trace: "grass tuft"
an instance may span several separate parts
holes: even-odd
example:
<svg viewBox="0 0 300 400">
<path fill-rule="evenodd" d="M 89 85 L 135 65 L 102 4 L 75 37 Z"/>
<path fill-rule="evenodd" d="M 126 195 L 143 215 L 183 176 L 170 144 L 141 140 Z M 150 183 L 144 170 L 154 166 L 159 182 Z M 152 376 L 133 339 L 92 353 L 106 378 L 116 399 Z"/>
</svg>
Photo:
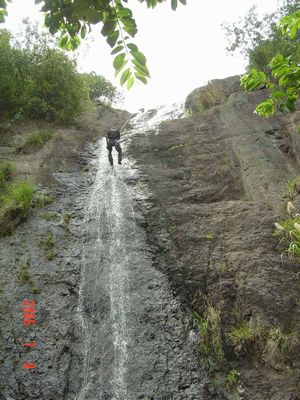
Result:
<svg viewBox="0 0 300 400">
<path fill-rule="evenodd" d="M 56 255 L 56 253 L 54 251 L 55 242 L 52 233 L 48 233 L 44 238 L 40 240 L 40 245 L 44 250 L 45 257 L 49 260 L 52 260 Z"/>
<path fill-rule="evenodd" d="M 39 132 L 34 132 L 30 134 L 22 145 L 18 146 L 16 150 L 19 152 L 30 152 L 41 148 L 54 136 L 54 132 L 52 131 L 43 131 Z"/>
<path fill-rule="evenodd" d="M 14 170 L 15 168 L 13 163 L 6 161 L 4 162 L 0 162 L 0 190 L 4 190 L 5 187 L 7 182 L 12 179 Z"/>
<path fill-rule="evenodd" d="M 220 311 L 209 303 L 207 305 L 206 311 L 204 316 L 200 316 L 197 312 L 193 311 L 194 322 L 199 331 L 200 352 L 208 363 L 210 359 L 218 365 L 222 365 L 225 361 L 225 357 L 222 344 L 220 330 L 221 323 L 220 318 Z"/>
<path fill-rule="evenodd" d="M 34 190 L 33 186 L 26 182 L 17 182 L 12 184 L 7 188 L 7 192 L 1 197 L 0 220 L 0 236 L 8 233 L 24 219 L 28 212 L 32 203 Z"/>
<path fill-rule="evenodd" d="M 236 369 L 233 369 L 228 373 L 226 382 L 226 386 L 231 389 L 236 388 L 239 382 L 240 378 L 239 379 L 240 374 L 239 373 Z"/>
<path fill-rule="evenodd" d="M 234 347 L 235 352 L 237 356 L 242 357 L 247 355 L 252 354 L 258 349 L 265 334 L 265 331 L 261 325 L 250 326 L 249 322 L 243 321 L 237 326 L 232 328 L 232 329 L 227 335 L 228 339 Z"/>
</svg>

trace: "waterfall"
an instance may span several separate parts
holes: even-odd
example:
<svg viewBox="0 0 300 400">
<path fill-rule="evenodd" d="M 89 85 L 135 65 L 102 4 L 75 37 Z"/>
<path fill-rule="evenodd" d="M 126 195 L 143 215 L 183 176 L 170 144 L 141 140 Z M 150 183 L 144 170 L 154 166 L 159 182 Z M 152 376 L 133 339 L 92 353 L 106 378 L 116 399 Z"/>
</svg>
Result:
<svg viewBox="0 0 300 400">
<path fill-rule="evenodd" d="M 132 173 L 129 161 L 125 158 L 123 165 L 109 166 L 104 137 L 98 142 L 98 153 L 95 167 L 96 175 L 86 207 L 82 240 L 82 265 L 77 316 L 82 333 L 82 355 L 83 361 L 80 373 L 81 388 L 76 396 L 76 400 L 130 400 L 154 398 L 159 399 L 201 399 L 201 387 L 195 354 L 195 345 L 191 331 L 187 331 L 187 319 L 183 314 L 177 301 L 174 297 L 166 276 L 152 266 L 152 253 L 147 242 L 147 237 L 143 227 L 139 224 L 134 206 L 135 190 L 126 184 Z M 143 113 L 133 121 L 133 133 L 143 125 L 150 124 L 148 113 Z M 158 110 L 153 122 L 158 123 Z"/>
</svg>

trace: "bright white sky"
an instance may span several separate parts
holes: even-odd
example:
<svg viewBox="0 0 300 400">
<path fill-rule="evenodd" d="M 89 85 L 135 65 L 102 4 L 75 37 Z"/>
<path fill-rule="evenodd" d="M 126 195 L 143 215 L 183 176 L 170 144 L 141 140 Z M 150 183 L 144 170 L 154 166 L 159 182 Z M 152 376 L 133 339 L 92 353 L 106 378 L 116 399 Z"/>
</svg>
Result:
<svg viewBox="0 0 300 400">
<path fill-rule="evenodd" d="M 186 96 L 194 89 L 205 84 L 211 79 L 222 78 L 244 72 L 244 60 L 240 57 L 227 55 L 225 50 L 226 44 L 224 33 L 220 23 L 234 21 L 240 16 L 244 16 L 253 4 L 257 4 L 259 12 L 264 13 L 277 10 L 278 0 L 221 0 L 217 1 L 201 0 L 187 0 L 186 7 L 180 3 L 176 13 L 171 10 L 171 0 L 159 5 L 153 10 L 147 8 L 145 3 L 140 4 L 137 0 L 128 0 L 128 5 L 132 10 L 138 26 L 139 32 L 133 41 L 146 56 L 151 79 L 147 85 L 139 82 L 128 93 L 125 89 L 125 102 L 122 108 L 134 112 L 143 107 L 148 108 L 185 100 Z M 78 65 L 81 72 L 89 72 L 94 71 L 112 81 L 114 85 L 119 87 L 119 79 L 114 77 L 114 70 L 112 65 L 113 57 L 109 54 L 111 50 L 101 35 L 96 32 L 101 28 L 96 27 L 92 36 L 94 40 L 90 40 L 79 51 Z M 43 14 L 38 12 L 40 5 L 34 6 L 34 0 L 14 0 L 8 7 L 8 15 L 5 27 L 16 32 L 23 18 L 28 17 L 33 21 L 43 22 Z"/>
</svg>

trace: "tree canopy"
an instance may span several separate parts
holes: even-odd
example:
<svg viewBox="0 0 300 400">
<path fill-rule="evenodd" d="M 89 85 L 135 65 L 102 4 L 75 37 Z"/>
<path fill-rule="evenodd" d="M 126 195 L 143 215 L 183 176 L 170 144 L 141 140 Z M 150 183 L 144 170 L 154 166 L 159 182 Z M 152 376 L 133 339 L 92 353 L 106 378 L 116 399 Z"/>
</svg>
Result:
<svg viewBox="0 0 300 400">
<path fill-rule="evenodd" d="M 120 81 L 123 86 L 126 82 L 129 90 L 137 79 L 146 84 L 150 74 L 146 64 L 146 58 L 136 45 L 130 40 L 137 34 L 137 26 L 131 10 L 127 6 L 128 0 L 35 0 L 36 5 L 41 3 L 41 11 L 45 13 L 45 25 L 53 35 L 60 31 L 59 43 L 62 48 L 69 49 L 75 49 L 80 45 L 80 41 L 86 37 L 87 33 L 91 31 L 91 26 L 102 22 L 101 34 L 105 37 L 108 44 L 112 49 L 111 54 L 115 56 L 113 62 L 116 76 L 121 73 Z M 0 22 L 4 22 L 7 13 L 6 9 L 7 5 L 12 0 L 0 0 Z M 136 0 L 141 3 L 145 3 L 148 8 L 155 8 L 158 4 L 169 0 Z M 170 0 L 172 9 L 176 10 L 179 2 L 185 5 L 187 0 Z"/>
<path fill-rule="evenodd" d="M 59 121 L 65 121 L 70 120 L 78 115 L 87 108 L 90 100 L 99 99 L 110 102 L 116 101 L 120 98 L 120 94 L 110 82 L 100 75 L 94 74 L 81 74 L 77 72 L 76 61 L 67 56 L 63 50 L 57 48 L 55 41 L 51 42 L 51 37 L 49 33 L 39 33 L 37 27 L 26 20 L 24 24 L 25 29 L 20 35 L 14 36 L 6 30 L 0 30 L 0 117 L 10 117 L 43 119 Z"/>
<path fill-rule="evenodd" d="M 300 62 L 299 36 L 293 40 L 287 35 L 282 35 L 281 27 L 279 26 L 279 22 L 283 16 L 296 12 L 299 8 L 299 0 L 289 0 L 284 2 L 277 11 L 260 17 L 257 12 L 257 7 L 253 6 L 247 13 L 244 18 L 240 18 L 232 24 L 224 23 L 223 26 L 228 44 L 226 49 L 229 53 L 233 54 L 238 52 L 243 55 L 247 62 L 249 68 L 256 68 L 262 70 L 267 74 L 270 72 L 268 65 L 271 59 L 279 52 L 286 57 L 293 54 L 294 60 Z"/>
<path fill-rule="evenodd" d="M 242 86 L 247 90 L 253 90 L 263 86 L 267 87 L 270 91 L 270 95 L 267 100 L 259 104 L 256 108 L 256 112 L 263 117 L 268 117 L 275 113 L 276 108 L 283 112 L 287 111 L 295 111 L 295 105 L 300 93 L 300 65 L 295 59 L 295 55 L 292 51 L 287 57 L 278 52 L 268 64 L 270 71 L 270 76 L 268 76 L 262 71 L 258 71 L 252 67 L 241 79 Z M 300 10 L 285 16 L 281 19 L 280 24 L 282 35 L 288 35 L 291 40 L 297 40 L 300 29 Z"/>
</svg>

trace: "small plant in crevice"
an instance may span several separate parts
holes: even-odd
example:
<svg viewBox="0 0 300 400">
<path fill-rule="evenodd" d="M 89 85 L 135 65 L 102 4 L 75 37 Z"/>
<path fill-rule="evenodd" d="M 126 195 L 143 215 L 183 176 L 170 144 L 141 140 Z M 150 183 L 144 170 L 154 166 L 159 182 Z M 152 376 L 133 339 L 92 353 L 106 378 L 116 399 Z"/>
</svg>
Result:
<svg viewBox="0 0 300 400">
<path fill-rule="evenodd" d="M 298 176 L 293 179 L 284 181 L 286 185 L 286 190 L 283 196 L 288 198 L 290 200 L 294 199 L 295 195 L 300 191 L 300 176 Z"/>
<path fill-rule="evenodd" d="M 33 204 L 34 206 L 40 208 L 42 208 L 49 204 L 52 204 L 55 200 L 53 196 L 51 196 L 44 192 L 38 192 L 34 195 Z"/>
<path fill-rule="evenodd" d="M 63 214 L 63 220 L 67 225 L 69 223 L 71 219 L 71 215 L 67 213 Z"/>
<path fill-rule="evenodd" d="M 8 182 L 12 179 L 14 172 L 15 168 L 14 164 L 8 161 L 4 161 L 6 162 L 0 162 L 0 193 L 4 190 Z"/>
<path fill-rule="evenodd" d="M 203 316 L 199 315 L 196 311 L 193 311 L 194 323 L 197 328 L 199 332 L 199 349 L 201 354 L 210 366 L 214 364 L 216 368 L 222 365 L 226 362 L 221 339 L 220 328 L 221 324 L 220 319 L 220 311 L 208 301 L 207 306 L 205 312 Z"/>
<path fill-rule="evenodd" d="M 40 240 L 40 246 L 43 248 L 45 257 L 49 260 L 51 260 L 57 255 L 54 251 L 55 242 L 52 233 L 48 233 L 44 238 Z"/>
<path fill-rule="evenodd" d="M 214 240 L 215 236 L 215 234 L 211 232 L 210 232 L 206 235 L 206 239 L 210 241 Z"/>
<path fill-rule="evenodd" d="M 240 374 L 236 369 L 232 369 L 228 374 L 227 376 L 226 383 L 227 388 L 232 389 L 236 388 L 238 386 L 240 379 Z"/>
<path fill-rule="evenodd" d="M 51 212 L 46 212 L 42 214 L 41 213 L 41 218 L 45 219 L 48 222 L 52 220 L 55 217 L 55 213 Z"/>
<path fill-rule="evenodd" d="M 34 286 L 34 288 L 33 286 L 31 290 L 32 294 L 40 294 L 40 289 L 38 289 L 38 288 Z"/>
<path fill-rule="evenodd" d="M 20 273 L 19 277 L 22 284 L 24 284 L 30 282 L 31 278 L 30 279 L 29 268 L 29 262 L 27 259 L 26 261 L 22 267 Z"/>
<path fill-rule="evenodd" d="M 283 243 L 286 248 L 282 254 L 283 255 L 285 251 L 292 260 L 300 262 L 300 214 L 295 213 L 295 208 L 290 201 L 287 204 L 288 217 L 275 223 L 274 222 L 275 228 L 273 235 L 280 238 L 280 244 Z"/>
</svg>

